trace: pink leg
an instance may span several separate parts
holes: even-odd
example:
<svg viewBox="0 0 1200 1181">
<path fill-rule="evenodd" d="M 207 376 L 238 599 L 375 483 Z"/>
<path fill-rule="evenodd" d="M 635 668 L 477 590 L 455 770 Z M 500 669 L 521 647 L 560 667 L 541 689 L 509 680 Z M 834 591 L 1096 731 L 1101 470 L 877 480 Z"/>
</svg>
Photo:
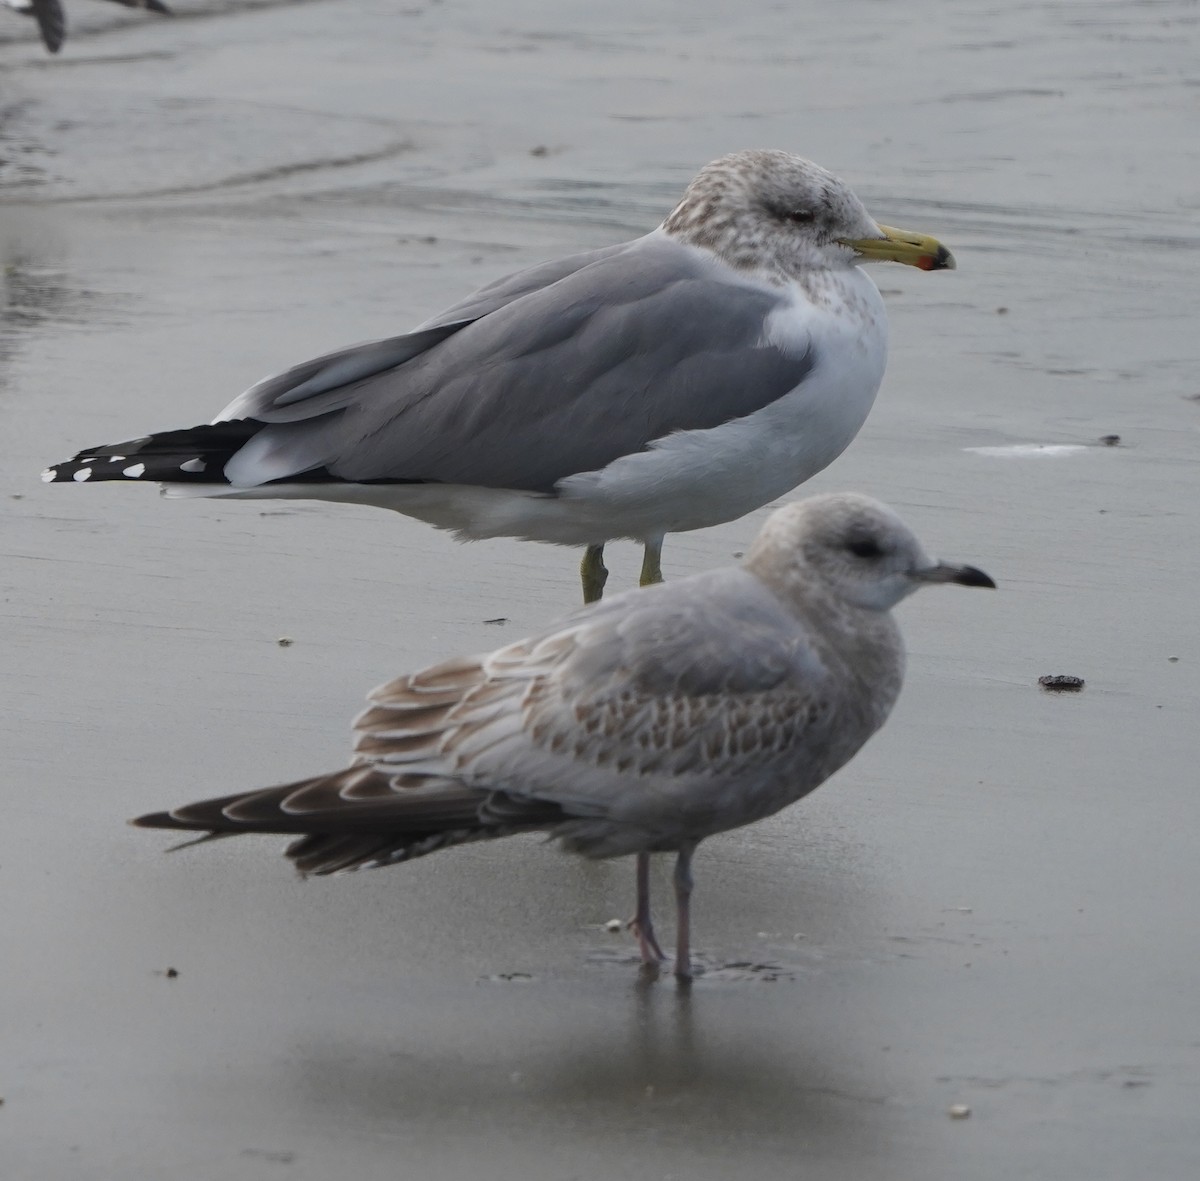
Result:
<svg viewBox="0 0 1200 1181">
<path fill-rule="evenodd" d="M 655 936 L 651 917 L 649 880 L 650 854 L 644 852 L 637 855 L 637 896 L 635 917 L 628 922 L 628 927 L 637 938 L 643 963 L 650 965 L 656 965 L 667 958 L 659 946 Z"/>
<path fill-rule="evenodd" d="M 685 843 L 679 848 L 674 874 L 677 909 L 677 937 L 675 974 L 680 981 L 689 982 L 692 978 L 690 954 L 690 897 L 693 887 L 691 861 L 695 848 L 695 843 Z"/>
</svg>

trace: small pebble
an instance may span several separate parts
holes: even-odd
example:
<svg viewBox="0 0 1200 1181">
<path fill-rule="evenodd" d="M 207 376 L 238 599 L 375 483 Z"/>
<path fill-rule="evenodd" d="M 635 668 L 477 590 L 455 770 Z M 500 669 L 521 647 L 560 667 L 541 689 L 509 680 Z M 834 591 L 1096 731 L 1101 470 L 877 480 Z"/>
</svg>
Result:
<svg viewBox="0 0 1200 1181">
<path fill-rule="evenodd" d="M 281 636 L 276 640 L 278 647 L 289 647 L 295 642 L 291 637 Z"/>
<path fill-rule="evenodd" d="M 549 155 L 549 148 L 544 145 L 538 145 L 529 150 L 529 155 L 536 157 L 543 157 Z"/>
<path fill-rule="evenodd" d="M 1106 446 L 1113 447 L 1119 445 L 1121 441 L 1121 437 L 1117 434 L 1107 434 L 1102 436 L 1101 436 L 1099 441 Z"/>
<path fill-rule="evenodd" d="M 1179 660 L 1179 656 L 1168 656 L 1168 662 L 1173 663 L 1177 663 Z"/>
<path fill-rule="evenodd" d="M 505 624 L 509 621 L 508 617 L 494 617 L 481 621 L 487 625 L 501 625 Z"/>
<path fill-rule="evenodd" d="M 178 978 L 179 974 L 178 970 L 173 967 L 168 967 L 165 972 L 166 979 L 174 979 Z"/>
<path fill-rule="evenodd" d="M 968 1105 L 960 1103 L 950 1105 L 947 1114 L 953 1119 L 967 1119 L 971 1114 L 971 1109 Z"/>
<path fill-rule="evenodd" d="M 1038 683 L 1043 689 L 1054 692 L 1078 692 L 1082 690 L 1085 684 L 1083 678 L 1070 675 L 1045 675 L 1038 678 Z"/>
<path fill-rule="evenodd" d="M 996 314 L 1003 315 L 1008 313 L 1009 309 L 1005 306 L 1001 306 L 996 308 Z"/>
<path fill-rule="evenodd" d="M 611 933 L 619 933 L 622 929 L 623 925 L 620 920 L 615 918 L 609 920 L 604 924 L 605 930 Z"/>
</svg>

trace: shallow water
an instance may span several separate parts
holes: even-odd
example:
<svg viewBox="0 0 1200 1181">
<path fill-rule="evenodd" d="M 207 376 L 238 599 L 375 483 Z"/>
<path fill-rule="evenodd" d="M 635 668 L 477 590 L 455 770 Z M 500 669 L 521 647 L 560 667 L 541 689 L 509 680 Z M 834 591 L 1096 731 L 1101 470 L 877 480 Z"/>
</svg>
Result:
<svg viewBox="0 0 1200 1181">
<path fill-rule="evenodd" d="M 70 0 L 71 37 L 59 59 L 43 55 L 30 22 L 0 11 L 0 235 L 6 316 L 0 329 L 4 639 L 0 1133 L 6 1178 L 539 1178 L 803 1176 L 817 1178 L 1188 1177 L 1200 1165 L 1195 843 L 1200 400 L 1195 339 L 1200 15 L 1193 3 L 751 5 L 511 3 L 178 3 L 174 22 Z M 41 486 L 36 473 L 84 445 L 203 420 L 254 378 L 324 348 L 403 329 L 477 284 L 549 255 L 632 237 L 657 222 L 700 163 L 739 146 L 777 146 L 806 153 L 847 177 L 880 220 L 938 234 L 959 257 L 954 274 L 878 269 L 893 323 L 889 378 L 859 440 L 808 489 L 858 488 L 891 501 L 941 556 L 980 564 L 1002 584 L 996 596 L 930 591 L 900 610 L 911 652 L 909 682 L 891 723 L 835 782 L 773 821 L 707 842 L 697 859 L 696 936 L 707 971 L 689 993 L 639 978 L 629 941 L 602 928 L 632 907 L 632 866 L 579 864 L 527 840 L 463 849 L 392 871 L 300 884 L 264 837 L 161 857 L 162 837 L 123 828 L 124 817 L 177 801 L 338 766 L 364 690 L 408 666 L 512 639 L 576 603 L 574 555 L 505 541 L 462 547 L 423 526 L 367 509 L 161 501 L 146 488 Z M 763 515 L 667 541 L 668 577 L 727 562 L 752 536 Z M 1047 672 L 1084 676 L 1082 695 L 1049 695 L 1035 684 Z M 614 546 L 612 586 L 636 578 L 637 552 Z"/>
</svg>

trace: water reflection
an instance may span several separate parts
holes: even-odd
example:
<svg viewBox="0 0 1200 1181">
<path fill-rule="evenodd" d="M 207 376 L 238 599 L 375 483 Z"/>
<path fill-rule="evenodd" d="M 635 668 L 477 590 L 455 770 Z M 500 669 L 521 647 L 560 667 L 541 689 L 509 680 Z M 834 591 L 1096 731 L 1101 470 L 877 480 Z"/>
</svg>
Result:
<svg viewBox="0 0 1200 1181">
<path fill-rule="evenodd" d="M 802 996 L 794 986 L 781 986 L 775 1036 L 763 1036 L 761 1004 L 747 1005 L 752 984 L 676 988 L 642 974 L 615 996 L 571 996 L 551 983 L 552 997 L 538 984 L 486 994 L 499 1004 L 479 1003 L 432 1039 L 445 1042 L 431 1049 L 430 1030 L 386 1038 L 386 1044 L 324 1041 L 305 1047 L 288 1065 L 292 1096 L 309 1119 L 340 1126 L 348 1120 L 360 1129 L 391 1137 L 444 1131 L 448 1150 L 463 1143 L 458 1117 L 470 1112 L 477 1132 L 487 1126 L 521 1127 L 523 1145 L 561 1143 L 565 1133 L 577 1142 L 617 1134 L 687 1143 L 689 1151 L 726 1152 L 743 1135 L 825 1142 L 829 1148 L 881 1139 L 885 1093 L 857 1090 L 846 1062 L 829 1060 L 820 1023 L 808 1030 L 802 1018 Z"/>
</svg>

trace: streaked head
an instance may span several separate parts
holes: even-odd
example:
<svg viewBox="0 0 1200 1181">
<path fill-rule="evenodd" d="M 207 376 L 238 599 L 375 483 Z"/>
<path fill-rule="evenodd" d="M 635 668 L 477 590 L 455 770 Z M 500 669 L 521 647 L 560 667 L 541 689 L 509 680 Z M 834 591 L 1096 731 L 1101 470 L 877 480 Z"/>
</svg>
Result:
<svg viewBox="0 0 1200 1181">
<path fill-rule="evenodd" d="M 975 567 L 931 561 L 912 532 L 886 504 L 853 492 L 818 496 L 784 506 L 770 515 L 748 553 L 746 567 L 782 595 L 822 587 L 837 599 L 861 609 L 885 611 L 922 586 L 936 583 L 995 588 L 991 578 Z"/>
<path fill-rule="evenodd" d="M 852 266 L 861 261 L 890 259 L 929 270 L 953 268 L 954 258 L 939 242 L 923 235 L 881 226 L 872 219 L 857 196 L 842 180 L 809 160 L 782 151 L 753 149 L 732 153 L 710 163 L 694 178 L 678 205 L 663 224 L 666 232 L 681 240 L 714 251 L 731 265 L 754 269 L 769 265 L 790 275 L 807 268 Z"/>
</svg>

